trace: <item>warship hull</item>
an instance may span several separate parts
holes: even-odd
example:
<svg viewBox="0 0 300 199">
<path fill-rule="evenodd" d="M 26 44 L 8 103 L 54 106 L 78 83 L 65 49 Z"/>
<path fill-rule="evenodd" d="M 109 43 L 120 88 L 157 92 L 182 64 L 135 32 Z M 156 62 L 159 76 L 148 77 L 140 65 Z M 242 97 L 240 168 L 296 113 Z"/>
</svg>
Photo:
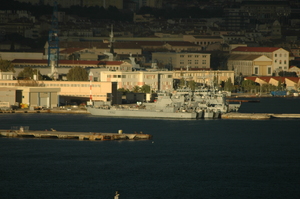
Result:
<svg viewBox="0 0 300 199">
<path fill-rule="evenodd" d="M 93 115 L 101 116 L 118 117 L 130 117 L 149 118 L 165 118 L 184 119 L 196 119 L 198 115 L 196 112 L 170 112 L 156 111 L 141 109 L 130 110 L 126 109 L 105 109 L 93 107 L 88 107 L 87 110 Z"/>
</svg>

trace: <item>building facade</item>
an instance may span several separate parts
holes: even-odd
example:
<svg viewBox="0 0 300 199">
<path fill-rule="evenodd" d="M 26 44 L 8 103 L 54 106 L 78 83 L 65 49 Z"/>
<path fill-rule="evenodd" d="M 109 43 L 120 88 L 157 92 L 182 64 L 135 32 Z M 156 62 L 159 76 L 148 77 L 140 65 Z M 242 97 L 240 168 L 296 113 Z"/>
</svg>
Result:
<svg viewBox="0 0 300 199">
<path fill-rule="evenodd" d="M 231 51 L 231 55 L 230 60 L 227 64 L 228 69 L 242 68 L 244 64 L 248 66 L 252 64 L 252 70 L 254 75 L 265 75 L 270 76 L 278 74 L 278 72 L 283 71 L 288 71 L 289 67 L 289 52 L 282 48 L 274 47 L 237 47 Z M 251 64 L 249 60 L 242 60 L 241 56 L 235 56 L 238 55 L 243 55 L 244 57 L 254 55 L 259 55 L 264 57 L 255 58 L 255 56 L 248 58 L 253 60 Z"/>
<path fill-rule="evenodd" d="M 172 90 L 173 88 L 173 71 L 139 71 L 131 72 L 111 71 L 102 71 L 100 74 L 100 81 L 111 82 L 117 82 L 118 86 L 118 88 L 122 88 L 131 90 L 136 86 L 142 87 L 144 85 L 149 85 L 151 89 L 151 90 L 155 91 L 162 90 Z"/>
<path fill-rule="evenodd" d="M 186 68 L 193 69 L 209 69 L 210 67 L 210 54 L 208 53 L 196 53 L 182 52 L 178 53 L 168 52 L 154 52 L 156 53 L 152 53 L 152 60 L 158 64 L 161 64 L 165 66 L 172 66 L 169 68 L 174 69 L 181 69 L 179 68 L 186 69 Z"/>
</svg>

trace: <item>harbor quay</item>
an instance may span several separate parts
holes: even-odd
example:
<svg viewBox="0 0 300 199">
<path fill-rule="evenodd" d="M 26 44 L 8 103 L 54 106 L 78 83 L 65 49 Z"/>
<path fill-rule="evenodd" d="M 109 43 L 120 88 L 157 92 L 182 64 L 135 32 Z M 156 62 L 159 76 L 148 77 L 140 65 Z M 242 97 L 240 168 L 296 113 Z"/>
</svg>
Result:
<svg viewBox="0 0 300 199">
<path fill-rule="evenodd" d="M 283 114 L 265 113 L 239 113 L 229 112 L 231 113 L 222 114 L 221 117 L 223 119 L 247 119 L 256 120 L 273 119 L 300 119 L 300 114 Z"/>
<path fill-rule="evenodd" d="M 300 119 L 300 114 L 288 114 L 286 113 L 282 114 L 266 113 L 246 113 L 232 112 L 228 112 L 230 113 L 225 113 L 221 115 L 220 119 L 248 119 L 252 120 L 269 119 Z M 20 109 L 18 110 L 9 110 L 5 111 L 1 110 L 0 113 L 24 113 L 31 114 L 35 113 L 39 114 L 39 113 L 68 114 L 89 114 L 91 113 L 84 109 L 78 110 L 51 110 L 53 109 L 45 110 L 26 110 Z"/>
<path fill-rule="evenodd" d="M 137 132 L 130 134 L 126 134 L 121 130 L 120 129 L 118 133 L 113 133 L 91 132 L 75 132 L 57 131 L 53 129 L 41 131 L 26 130 L 26 128 L 22 127 L 18 128 L 20 129 L 15 130 L 11 129 L 12 130 L 0 130 L 0 137 L 17 138 L 38 138 L 59 139 L 66 139 L 85 140 L 94 141 L 115 140 L 147 140 L 152 139 L 152 135 L 148 134 L 144 134 L 143 132 Z"/>
</svg>

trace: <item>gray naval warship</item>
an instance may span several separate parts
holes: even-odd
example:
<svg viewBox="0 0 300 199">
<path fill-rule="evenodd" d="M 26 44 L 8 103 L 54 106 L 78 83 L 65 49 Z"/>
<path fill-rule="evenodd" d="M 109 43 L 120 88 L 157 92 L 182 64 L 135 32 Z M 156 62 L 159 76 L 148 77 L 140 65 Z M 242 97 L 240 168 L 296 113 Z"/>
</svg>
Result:
<svg viewBox="0 0 300 199">
<path fill-rule="evenodd" d="M 130 106 L 126 105 L 116 105 L 88 106 L 87 109 L 92 115 L 104 116 L 123 117 L 155 118 L 163 118 L 186 119 L 195 119 L 202 118 L 207 119 L 216 118 L 220 118 L 221 114 L 233 111 L 237 111 L 240 105 L 238 104 L 230 105 L 226 100 L 226 94 L 221 92 L 217 92 L 213 90 L 203 88 L 196 90 L 192 91 L 191 89 L 181 89 L 175 90 L 171 92 L 158 92 L 156 101 L 152 103 L 143 103 L 139 105 Z"/>
</svg>

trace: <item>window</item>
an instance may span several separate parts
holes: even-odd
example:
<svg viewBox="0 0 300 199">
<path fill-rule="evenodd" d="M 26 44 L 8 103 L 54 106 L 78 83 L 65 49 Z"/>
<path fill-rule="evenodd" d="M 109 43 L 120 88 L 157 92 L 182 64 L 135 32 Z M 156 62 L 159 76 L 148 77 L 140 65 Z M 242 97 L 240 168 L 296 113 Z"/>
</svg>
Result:
<svg viewBox="0 0 300 199">
<path fill-rule="evenodd" d="M 255 69 L 254 74 L 258 74 L 258 67 L 255 67 L 254 71 Z"/>
<path fill-rule="evenodd" d="M 180 55 L 180 57 L 184 57 L 184 55 Z"/>
<path fill-rule="evenodd" d="M 287 63 L 285 59 L 284 62 L 285 65 Z"/>
<path fill-rule="evenodd" d="M 195 58 L 198 58 L 199 56 L 200 55 L 195 55 Z"/>
<path fill-rule="evenodd" d="M 202 58 L 206 58 L 206 55 L 202 55 Z"/>
<path fill-rule="evenodd" d="M 271 67 L 268 67 L 268 74 L 271 74 Z"/>
<path fill-rule="evenodd" d="M 182 60 L 180 60 L 180 64 L 184 64 L 184 61 Z"/>
<path fill-rule="evenodd" d="M 189 58 L 193 56 L 192 55 L 188 55 Z"/>
<path fill-rule="evenodd" d="M 277 57 L 277 54 L 275 54 L 275 57 Z"/>
<path fill-rule="evenodd" d="M 202 64 L 206 64 L 206 60 L 202 60 Z"/>
<path fill-rule="evenodd" d="M 111 78 L 111 75 L 107 75 L 107 78 Z"/>
<path fill-rule="evenodd" d="M 198 64 L 198 60 L 195 60 L 195 64 Z"/>
<path fill-rule="evenodd" d="M 188 60 L 188 64 L 192 64 L 192 60 Z"/>
<path fill-rule="evenodd" d="M 168 78 L 172 78 L 172 75 L 168 75 Z"/>
</svg>

